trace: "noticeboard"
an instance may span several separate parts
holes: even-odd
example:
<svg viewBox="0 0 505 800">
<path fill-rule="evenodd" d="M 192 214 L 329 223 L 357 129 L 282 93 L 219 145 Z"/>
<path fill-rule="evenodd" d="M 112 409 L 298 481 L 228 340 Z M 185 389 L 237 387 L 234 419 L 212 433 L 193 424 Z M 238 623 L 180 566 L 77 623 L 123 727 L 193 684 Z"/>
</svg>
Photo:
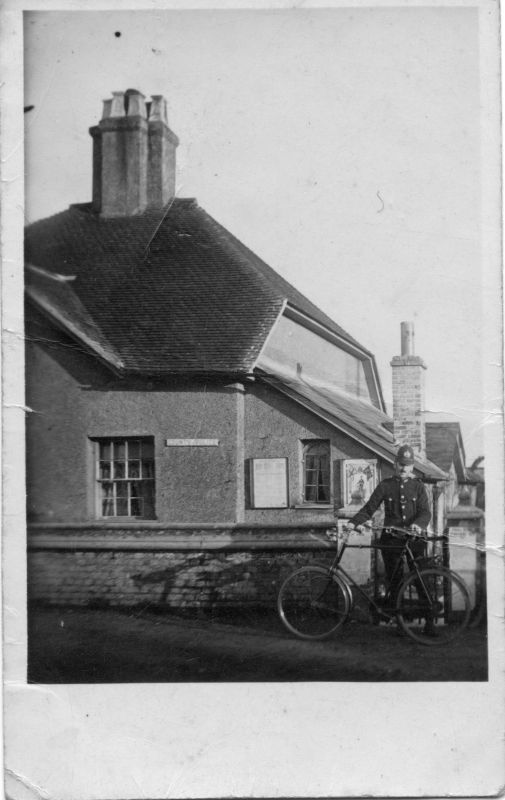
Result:
<svg viewBox="0 0 505 800">
<path fill-rule="evenodd" d="M 288 481 L 287 458 L 255 458 L 250 460 L 251 506 L 255 508 L 286 508 L 288 504 Z"/>
</svg>

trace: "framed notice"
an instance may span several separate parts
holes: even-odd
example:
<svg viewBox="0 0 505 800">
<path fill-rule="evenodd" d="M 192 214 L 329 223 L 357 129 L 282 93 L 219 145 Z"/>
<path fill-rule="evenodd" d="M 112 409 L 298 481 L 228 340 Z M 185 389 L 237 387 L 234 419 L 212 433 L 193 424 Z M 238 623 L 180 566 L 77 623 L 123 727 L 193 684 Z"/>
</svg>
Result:
<svg viewBox="0 0 505 800">
<path fill-rule="evenodd" d="M 370 496 L 377 485 L 378 478 L 377 461 L 369 459 L 352 459 L 343 461 L 343 497 L 345 506 L 360 506 L 367 502 Z"/>
<path fill-rule="evenodd" d="M 287 458 L 257 458 L 250 461 L 251 504 L 253 508 L 286 508 L 288 504 L 288 485 Z"/>
</svg>

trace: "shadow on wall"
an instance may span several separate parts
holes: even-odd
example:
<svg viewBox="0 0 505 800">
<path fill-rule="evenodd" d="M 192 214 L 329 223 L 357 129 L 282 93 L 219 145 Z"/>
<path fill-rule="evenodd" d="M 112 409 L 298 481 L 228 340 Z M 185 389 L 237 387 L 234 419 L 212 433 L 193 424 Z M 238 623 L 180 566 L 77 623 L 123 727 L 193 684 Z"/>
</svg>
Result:
<svg viewBox="0 0 505 800">
<path fill-rule="evenodd" d="M 185 565 L 179 564 L 158 570 L 130 575 L 130 579 L 137 587 L 145 590 L 148 586 L 161 584 L 161 591 L 151 603 L 175 609 L 194 607 L 210 610 L 223 606 L 275 607 L 278 590 L 285 577 L 295 568 L 313 560 L 307 553 L 296 553 L 259 556 L 248 553 L 238 553 L 231 555 L 202 559 L 201 555 L 187 558 Z M 146 593 L 153 598 L 154 592 Z"/>
<path fill-rule="evenodd" d="M 247 567 L 252 561 L 251 554 L 237 554 L 231 563 L 215 559 L 203 565 L 201 556 L 189 557 L 185 566 L 178 565 L 158 570 L 130 575 L 131 579 L 137 587 L 161 584 L 161 591 L 157 603 L 175 608 L 198 606 L 207 608 L 231 602 L 242 603 L 253 603 L 258 596 L 258 587 Z"/>
</svg>

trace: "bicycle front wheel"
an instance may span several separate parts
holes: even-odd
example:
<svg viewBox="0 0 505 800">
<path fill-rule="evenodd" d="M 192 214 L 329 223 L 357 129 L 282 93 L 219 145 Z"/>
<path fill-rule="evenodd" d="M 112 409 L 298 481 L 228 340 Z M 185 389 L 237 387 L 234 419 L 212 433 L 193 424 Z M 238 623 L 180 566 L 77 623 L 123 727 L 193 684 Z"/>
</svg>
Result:
<svg viewBox="0 0 505 800">
<path fill-rule="evenodd" d="M 408 576 L 400 588 L 397 601 L 397 618 L 400 626 L 411 638 L 425 645 L 441 645 L 453 640 L 467 627 L 470 615 L 470 601 L 468 591 L 464 582 L 459 576 L 449 570 L 438 568 L 419 570 L 419 575 L 412 573 Z"/>
<path fill-rule="evenodd" d="M 281 620 L 289 631 L 301 638 L 314 640 L 327 638 L 343 624 L 350 611 L 349 591 L 343 580 L 326 568 L 314 566 L 307 566 L 299 569 L 290 575 L 281 586 L 278 597 L 278 609 Z"/>
</svg>

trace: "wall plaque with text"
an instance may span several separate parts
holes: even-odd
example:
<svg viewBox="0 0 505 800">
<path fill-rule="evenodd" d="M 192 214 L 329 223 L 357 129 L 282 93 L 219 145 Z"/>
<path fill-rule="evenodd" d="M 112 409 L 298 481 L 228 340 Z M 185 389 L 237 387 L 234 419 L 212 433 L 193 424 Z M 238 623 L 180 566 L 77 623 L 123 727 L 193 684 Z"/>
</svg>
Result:
<svg viewBox="0 0 505 800">
<path fill-rule="evenodd" d="M 165 439 L 165 446 L 170 447 L 198 446 L 219 446 L 219 439 Z"/>
<path fill-rule="evenodd" d="M 286 508 L 288 504 L 288 481 L 287 458 L 258 458 L 250 460 L 251 505 L 255 508 Z"/>
</svg>

